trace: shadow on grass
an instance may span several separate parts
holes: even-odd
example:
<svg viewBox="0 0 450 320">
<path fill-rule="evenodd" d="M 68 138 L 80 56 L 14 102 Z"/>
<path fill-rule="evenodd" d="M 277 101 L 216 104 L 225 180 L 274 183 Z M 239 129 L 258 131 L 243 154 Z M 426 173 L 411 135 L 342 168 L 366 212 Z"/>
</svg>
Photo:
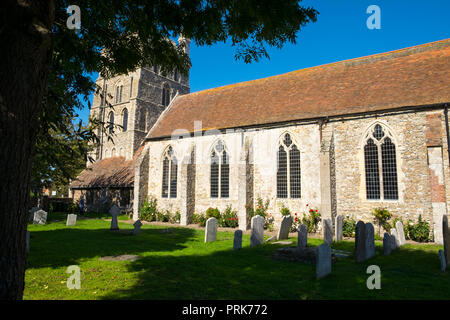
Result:
<svg viewBox="0 0 450 320">
<path fill-rule="evenodd" d="M 136 285 L 125 289 L 117 290 L 102 297 L 104 299 L 296 299 L 450 299 L 450 276 L 440 271 L 436 247 L 426 250 L 403 247 L 388 256 L 383 256 L 378 244 L 376 256 L 362 263 L 355 263 L 352 257 L 338 260 L 333 266 L 332 274 L 320 280 L 315 279 L 315 266 L 300 263 L 274 260 L 270 257 L 279 245 L 268 244 L 255 248 L 245 247 L 238 251 L 233 251 L 230 242 L 230 250 L 214 251 L 208 254 L 198 255 L 166 256 L 148 256 L 126 266 L 130 272 L 140 272 L 139 279 Z M 369 265 L 378 265 L 381 270 L 381 290 L 369 290 L 366 283 L 369 276 L 366 271 Z M 339 242 L 336 246 L 349 249 L 355 245 L 351 242 Z"/>
<path fill-rule="evenodd" d="M 195 230 L 184 228 L 172 228 L 174 232 L 166 234 L 162 233 L 162 229 L 141 229 L 141 233 L 137 236 L 130 234 L 132 229 L 122 229 L 119 231 L 111 231 L 108 229 L 103 229 L 61 228 L 52 230 L 35 230 L 31 232 L 30 253 L 27 258 L 27 268 L 35 268 L 50 267 L 54 268 L 76 264 L 81 259 L 88 259 L 96 257 L 120 255 L 125 254 L 133 254 L 137 255 L 146 253 L 181 250 L 187 247 L 185 243 L 189 241 L 195 237 Z"/>
</svg>

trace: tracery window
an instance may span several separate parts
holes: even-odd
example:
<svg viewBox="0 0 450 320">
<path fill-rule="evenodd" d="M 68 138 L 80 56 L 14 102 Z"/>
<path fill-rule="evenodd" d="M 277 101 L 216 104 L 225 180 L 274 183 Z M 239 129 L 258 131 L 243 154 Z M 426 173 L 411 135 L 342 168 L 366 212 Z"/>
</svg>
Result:
<svg viewBox="0 0 450 320">
<path fill-rule="evenodd" d="M 219 140 L 216 144 L 211 152 L 211 159 L 210 182 L 210 193 L 212 198 L 218 198 L 219 194 L 221 198 L 229 198 L 229 157 L 227 152 L 221 140 Z"/>
<path fill-rule="evenodd" d="M 162 186 L 162 198 L 177 198 L 177 167 L 178 169 L 177 160 L 171 146 L 169 146 L 166 151 L 163 157 L 163 163 Z"/>
<path fill-rule="evenodd" d="M 292 140 L 290 134 L 286 133 L 280 138 L 277 155 L 277 198 L 301 198 L 301 171 L 300 152 L 296 144 Z"/>
<path fill-rule="evenodd" d="M 109 134 L 112 134 L 113 133 L 114 123 L 114 113 L 111 111 L 109 114 L 108 118 L 109 118 L 108 128 Z"/>
<path fill-rule="evenodd" d="M 370 200 L 398 200 L 397 170 L 396 165 L 396 149 L 393 139 L 392 133 L 386 128 L 379 124 L 376 124 L 367 134 L 365 138 L 364 155 L 365 168 L 366 186 L 366 197 Z"/>
<path fill-rule="evenodd" d="M 164 84 L 163 88 L 162 97 L 162 105 L 164 106 L 168 106 L 170 102 L 170 88 L 168 84 Z"/>
<path fill-rule="evenodd" d="M 123 111 L 122 116 L 123 124 L 122 122 L 123 132 L 125 132 L 127 131 L 128 117 L 128 112 L 126 108 Z"/>
</svg>

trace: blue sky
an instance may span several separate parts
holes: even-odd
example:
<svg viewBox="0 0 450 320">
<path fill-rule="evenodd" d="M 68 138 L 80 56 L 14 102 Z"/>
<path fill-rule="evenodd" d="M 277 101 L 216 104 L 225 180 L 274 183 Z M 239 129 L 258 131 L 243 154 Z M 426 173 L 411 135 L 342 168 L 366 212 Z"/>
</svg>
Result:
<svg viewBox="0 0 450 320">
<path fill-rule="evenodd" d="M 403 48 L 448 38 L 450 37 L 450 1 L 444 0 L 304 0 L 301 5 L 314 7 L 320 13 L 316 22 L 307 25 L 298 34 L 296 45 L 289 44 L 282 49 L 268 48 L 270 59 L 264 59 L 257 63 L 248 64 L 234 59 L 235 51 L 230 42 L 200 47 L 191 42 L 191 57 L 192 67 L 190 73 L 190 82 L 191 92 L 212 88 L 235 83 L 267 77 L 309 67 Z M 381 10 L 381 29 L 368 29 L 365 22 L 369 16 L 365 10 L 371 5 L 378 5 Z M 87 121 L 89 111 L 87 107 L 79 112 L 81 120 Z"/>
</svg>

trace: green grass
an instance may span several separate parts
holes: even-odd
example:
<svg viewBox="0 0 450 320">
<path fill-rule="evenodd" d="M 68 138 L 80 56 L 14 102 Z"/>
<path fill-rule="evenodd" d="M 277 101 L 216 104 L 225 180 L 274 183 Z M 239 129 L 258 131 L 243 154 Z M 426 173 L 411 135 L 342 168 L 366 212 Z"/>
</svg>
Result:
<svg viewBox="0 0 450 320">
<path fill-rule="evenodd" d="M 78 220 L 75 227 L 65 227 L 65 217 L 56 223 L 51 221 L 46 225 L 29 225 L 28 229 L 32 235 L 27 264 L 24 299 L 450 299 L 450 273 L 442 273 L 439 267 L 438 250 L 443 247 L 435 245 L 406 245 L 388 256 L 383 256 L 381 242 L 376 243 L 377 255 L 364 263 L 355 263 L 352 257 L 338 260 L 333 266 L 333 273 L 322 280 L 315 280 L 315 266 L 292 262 L 271 260 L 271 254 L 282 245 L 267 244 L 254 248 L 249 248 L 249 234 L 243 237 L 244 247 L 238 251 L 232 251 L 233 232 L 219 232 L 217 242 L 203 243 L 204 231 L 186 228 L 173 228 L 175 232 L 165 234 L 160 231 L 165 227 L 143 225 L 141 235 L 135 236 L 109 231 L 110 222 L 99 219 Z M 365 282 L 369 276 L 366 272 L 367 267 L 374 264 L 381 268 L 381 290 L 368 290 Z M 68 275 L 65 269 L 70 265 L 78 265 L 81 270 L 81 290 L 69 290 L 66 286 Z M 135 261 L 99 261 L 100 256 L 131 254 L 139 255 L 142 259 Z M 354 242 L 343 241 L 333 244 L 333 248 L 354 251 Z M 308 239 L 309 243 L 314 246 L 321 244 L 322 240 Z M 133 229 L 132 225 L 119 223 L 121 229 Z"/>
</svg>

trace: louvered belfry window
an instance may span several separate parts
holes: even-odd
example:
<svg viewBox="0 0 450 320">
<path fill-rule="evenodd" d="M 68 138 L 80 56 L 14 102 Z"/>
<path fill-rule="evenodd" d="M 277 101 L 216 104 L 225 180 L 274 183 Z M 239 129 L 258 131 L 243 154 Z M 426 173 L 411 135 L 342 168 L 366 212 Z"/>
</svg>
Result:
<svg viewBox="0 0 450 320">
<path fill-rule="evenodd" d="M 277 198 L 301 198 L 301 167 L 300 152 L 296 144 L 292 140 L 290 134 L 286 132 L 279 141 L 279 145 L 277 153 Z"/>
<path fill-rule="evenodd" d="M 369 200 L 398 200 L 398 187 L 397 178 L 396 155 L 396 151 L 391 132 L 380 124 L 376 124 L 368 133 L 365 138 L 364 155 L 366 186 L 366 198 Z"/>
<path fill-rule="evenodd" d="M 218 141 L 215 146 L 211 152 L 210 185 L 210 192 L 211 198 L 218 198 L 220 194 L 221 198 L 229 198 L 229 157 L 227 152 L 222 142 L 223 141 Z"/>
<path fill-rule="evenodd" d="M 168 147 L 163 157 L 162 170 L 162 198 L 177 198 L 177 169 L 178 167 L 177 160 L 174 154 L 171 146 Z"/>
</svg>

